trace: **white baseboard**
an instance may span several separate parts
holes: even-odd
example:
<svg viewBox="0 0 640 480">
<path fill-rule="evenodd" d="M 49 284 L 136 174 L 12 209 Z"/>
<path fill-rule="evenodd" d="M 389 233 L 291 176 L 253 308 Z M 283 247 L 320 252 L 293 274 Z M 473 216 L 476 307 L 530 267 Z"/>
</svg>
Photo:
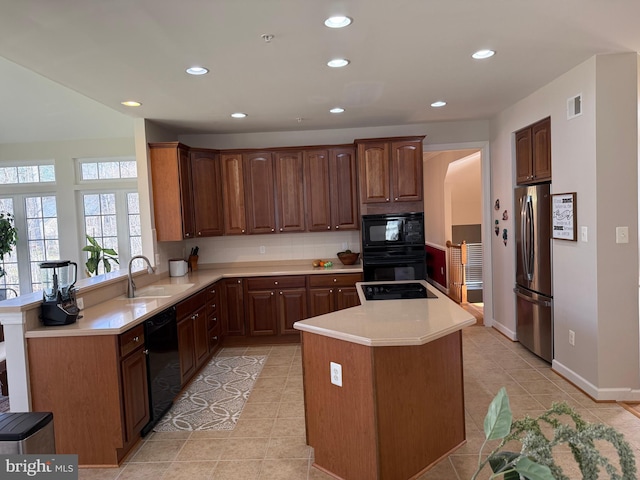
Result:
<svg viewBox="0 0 640 480">
<path fill-rule="evenodd" d="M 515 331 L 513 331 L 506 327 L 502 324 L 492 319 L 491 324 L 491 326 L 500 332 L 508 338 L 513 341 L 517 341 L 517 336 Z M 485 320 L 485 324 L 487 324 L 486 318 Z"/>
<path fill-rule="evenodd" d="M 570 369 L 558 361 L 554 359 L 552 363 L 552 369 L 569 381 L 582 390 L 596 401 L 612 401 L 635 402 L 640 402 L 640 390 L 625 387 L 607 388 L 599 388 Z"/>
</svg>

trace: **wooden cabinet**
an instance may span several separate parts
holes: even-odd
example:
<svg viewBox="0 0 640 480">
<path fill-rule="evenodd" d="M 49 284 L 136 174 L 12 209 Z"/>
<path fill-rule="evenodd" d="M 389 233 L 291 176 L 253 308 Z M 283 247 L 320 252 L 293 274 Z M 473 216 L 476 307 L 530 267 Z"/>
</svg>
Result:
<svg viewBox="0 0 640 480">
<path fill-rule="evenodd" d="M 221 296 L 220 292 L 222 288 L 222 282 L 220 281 L 206 289 L 206 307 L 207 329 L 208 346 L 210 355 L 218 349 L 221 342 L 221 336 L 220 317 L 222 309 L 220 302 Z"/>
<path fill-rule="evenodd" d="M 298 334 L 292 324 L 307 317 L 306 280 L 304 276 L 277 276 L 275 277 L 258 277 L 245 280 L 246 310 L 249 328 L 249 335 L 253 336 L 266 335 L 275 335 Z"/>
<path fill-rule="evenodd" d="M 550 119 L 549 117 L 516 132 L 515 137 L 516 163 L 516 184 L 532 184 L 550 181 L 552 177 L 551 162 L 551 136 Z"/>
<path fill-rule="evenodd" d="M 275 185 L 277 202 L 276 207 L 277 228 L 279 232 L 296 232 L 305 231 L 304 173 L 303 151 L 288 151 L 286 152 L 275 152 L 274 156 L 275 162 Z"/>
<path fill-rule="evenodd" d="M 124 409 L 125 445 L 129 445 L 135 442 L 140 436 L 140 432 L 150 419 L 150 412 L 147 379 L 147 368 L 143 325 L 139 325 L 119 336 L 121 381 L 122 385 L 122 400 Z"/>
<path fill-rule="evenodd" d="M 221 160 L 223 201 L 224 232 L 226 235 L 246 234 L 245 198 L 244 179 L 244 171 L 243 158 L 241 153 L 221 153 Z"/>
<path fill-rule="evenodd" d="M 360 304 L 355 285 L 356 282 L 362 281 L 362 276 L 359 272 L 355 274 L 318 275 L 309 275 L 308 280 L 309 286 L 308 291 L 309 313 L 308 317 L 312 317 L 355 306 Z"/>
<path fill-rule="evenodd" d="M 224 235 L 224 228 L 222 190 L 222 176 L 219 155 L 216 151 L 205 149 L 191 149 L 190 153 L 191 163 L 191 171 L 195 232 L 197 237 L 216 236 Z"/>
<path fill-rule="evenodd" d="M 396 137 L 398 138 L 380 139 L 356 140 L 358 151 L 358 170 L 360 193 L 360 203 L 364 205 L 371 204 L 387 204 L 392 205 L 384 211 L 407 210 L 406 205 L 396 207 L 392 204 L 399 202 L 413 202 L 417 205 L 409 209 L 422 211 L 424 207 L 420 208 L 423 196 L 422 137 Z M 369 213 L 366 207 L 362 213 Z"/>
<path fill-rule="evenodd" d="M 243 283 L 242 279 L 228 279 L 223 281 L 224 289 L 222 324 L 221 323 L 223 337 L 234 336 L 245 336 L 244 307 Z"/>
<path fill-rule="evenodd" d="M 275 188 L 274 177 L 274 161 L 272 152 L 254 152 L 244 155 L 244 168 L 247 230 L 249 234 L 270 233 L 276 232 Z"/>
<path fill-rule="evenodd" d="M 176 305 L 179 356 L 180 360 L 181 384 L 183 386 L 191 379 L 198 369 L 208 357 L 208 336 L 206 312 L 205 308 L 206 294 L 203 290 Z"/>
<path fill-rule="evenodd" d="M 357 173 L 354 148 L 316 149 L 304 151 L 306 200 L 307 210 L 307 231 L 350 230 L 359 229 L 359 222 L 357 196 Z"/>
<path fill-rule="evenodd" d="M 150 165 L 153 195 L 155 227 L 158 241 L 176 241 L 194 237 L 195 229 L 191 180 L 191 166 L 188 147 L 176 142 L 169 143 L 154 143 L 149 145 L 150 151 Z"/>
</svg>

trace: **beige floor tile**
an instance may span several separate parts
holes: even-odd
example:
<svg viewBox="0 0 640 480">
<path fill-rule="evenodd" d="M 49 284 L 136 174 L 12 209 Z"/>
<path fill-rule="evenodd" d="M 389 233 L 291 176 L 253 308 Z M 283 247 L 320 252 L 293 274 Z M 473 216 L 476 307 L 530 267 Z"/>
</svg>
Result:
<svg viewBox="0 0 640 480">
<path fill-rule="evenodd" d="M 448 459 L 452 464 L 457 475 L 460 480 L 464 480 L 471 479 L 478 467 L 478 455 L 449 455 Z M 480 480 L 488 480 L 491 476 L 491 468 L 487 465 L 481 472 L 477 478 Z"/>
<path fill-rule="evenodd" d="M 269 442 L 269 438 L 230 438 L 225 443 L 220 452 L 220 460 L 261 460 L 265 458 L 267 449 Z"/>
<path fill-rule="evenodd" d="M 418 477 L 417 476 L 417 480 L 458 480 L 458 477 L 453 466 L 448 458 L 437 464 L 428 471 Z"/>
<path fill-rule="evenodd" d="M 260 373 L 260 378 L 279 377 L 288 377 L 291 367 L 284 365 L 281 366 L 265 366 Z"/>
<path fill-rule="evenodd" d="M 297 480 L 306 479 L 308 475 L 309 465 L 309 461 L 306 459 L 266 459 L 263 463 L 261 472 L 259 478 L 261 480 Z"/>
<path fill-rule="evenodd" d="M 283 387 L 277 387 L 275 388 L 253 388 L 247 401 L 247 404 L 255 402 L 261 403 L 276 402 L 280 402 L 283 392 Z"/>
<path fill-rule="evenodd" d="M 286 355 L 280 356 L 274 355 L 270 355 L 266 361 L 264 366 L 285 366 L 290 367 L 293 362 L 293 355 Z"/>
<path fill-rule="evenodd" d="M 189 461 L 214 461 L 220 459 L 222 452 L 229 440 L 225 439 L 220 439 L 211 438 L 207 439 L 193 439 L 187 440 L 175 460 L 182 462 Z"/>
<path fill-rule="evenodd" d="M 172 462 L 162 478 L 166 480 L 210 480 L 217 462 Z"/>
<path fill-rule="evenodd" d="M 288 437 L 305 436 L 305 422 L 304 418 L 283 418 L 277 417 L 275 421 L 272 432 L 272 437 Z"/>
<path fill-rule="evenodd" d="M 155 463 L 135 463 L 127 464 L 117 478 L 117 480 L 158 480 L 162 477 L 171 464 L 170 462 L 157 462 Z"/>
<path fill-rule="evenodd" d="M 217 464 L 213 473 L 212 480 L 258 480 L 262 466 L 262 460 L 242 460 L 238 461 L 219 461 Z"/>
<path fill-rule="evenodd" d="M 309 469 L 308 478 L 308 480 L 335 480 L 335 477 L 331 476 L 319 469 L 314 467 L 311 465 Z M 452 479 L 450 480 L 454 480 L 456 479 Z"/>
<path fill-rule="evenodd" d="M 277 417 L 283 418 L 300 417 L 305 417 L 304 402 L 302 401 L 297 401 L 293 402 L 285 401 L 280 401 L 277 413 Z"/>
<path fill-rule="evenodd" d="M 273 388 L 279 388 L 284 389 L 287 382 L 287 376 L 271 377 L 265 377 L 259 376 L 255 384 L 254 389 Z"/>
<path fill-rule="evenodd" d="M 80 468 L 78 471 L 78 480 L 115 480 L 125 467 L 121 467 L 119 468 Z"/>
<path fill-rule="evenodd" d="M 230 437 L 234 438 L 241 437 L 270 437 L 274 423 L 274 418 L 243 418 L 241 417 L 234 428 L 231 432 Z"/>
<path fill-rule="evenodd" d="M 191 432 L 190 440 L 197 440 L 213 438 L 217 438 L 219 439 L 224 438 L 228 438 L 231 434 L 232 430 L 202 430 L 196 431 Z"/>
<path fill-rule="evenodd" d="M 190 436 L 192 432 L 184 431 L 174 431 L 172 432 L 151 432 L 145 439 L 145 441 L 170 440 L 187 440 Z"/>
<path fill-rule="evenodd" d="M 187 441 L 188 440 L 159 440 L 155 441 L 149 441 L 145 443 L 129 461 L 129 463 L 150 462 L 165 462 L 174 460 Z"/>
<path fill-rule="evenodd" d="M 268 447 L 266 457 L 267 459 L 282 458 L 292 458 L 307 459 L 311 457 L 311 448 L 306 443 L 306 437 L 282 437 L 280 438 L 271 438 Z"/>
<path fill-rule="evenodd" d="M 241 415 L 241 419 L 273 418 L 277 415 L 280 406 L 280 402 L 266 402 L 262 403 L 256 402 L 248 403 L 244 406 Z"/>
</svg>

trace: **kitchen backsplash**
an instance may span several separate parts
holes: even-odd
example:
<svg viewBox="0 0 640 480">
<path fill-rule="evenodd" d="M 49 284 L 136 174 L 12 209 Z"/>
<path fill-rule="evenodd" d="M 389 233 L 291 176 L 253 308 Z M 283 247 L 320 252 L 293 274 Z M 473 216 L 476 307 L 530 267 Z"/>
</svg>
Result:
<svg viewBox="0 0 640 480">
<path fill-rule="evenodd" d="M 158 249 L 161 254 L 161 263 L 165 263 L 168 258 L 163 258 L 171 251 L 170 257 L 179 257 L 183 254 L 187 256 L 192 247 L 199 246 L 199 264 L 291 260 L 336 259 L 337 253 L 348 248 L 355 252 L 360 252 L 360 231 L 341 231 L 343 232 L 293 233 L 284 233 L 269 235 L 244 235 L 200 238 L 181 242 L 185 252 L 178 252 L 177 248 L 181 249 L 178 242 L 158 242 Z M 264 253 L 261 253 L 261 247 L 264 247 Z"/>
</svg>

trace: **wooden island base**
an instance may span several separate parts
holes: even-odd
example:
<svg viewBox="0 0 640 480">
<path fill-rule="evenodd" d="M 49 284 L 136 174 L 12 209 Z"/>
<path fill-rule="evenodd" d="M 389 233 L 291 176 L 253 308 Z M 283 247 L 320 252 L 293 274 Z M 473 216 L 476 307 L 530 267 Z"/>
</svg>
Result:
<svg viewBox="0 0 640 480">
<path fill-rule="evenodd" d="M 307 443 L 314 448 L 315 466 L 337 478 L 348 480 L 370 479 L 387 480 L 404 480 L 415 478 L 444 456 L 465 443 L 462 355 L 462 338 L 460 330 L 422 345 L 371 347 L 304 331 L 302 335 L 305 411 Z M 331 384 L 330 361 L 342 365 L 342 387 Z"/>
</svg>

